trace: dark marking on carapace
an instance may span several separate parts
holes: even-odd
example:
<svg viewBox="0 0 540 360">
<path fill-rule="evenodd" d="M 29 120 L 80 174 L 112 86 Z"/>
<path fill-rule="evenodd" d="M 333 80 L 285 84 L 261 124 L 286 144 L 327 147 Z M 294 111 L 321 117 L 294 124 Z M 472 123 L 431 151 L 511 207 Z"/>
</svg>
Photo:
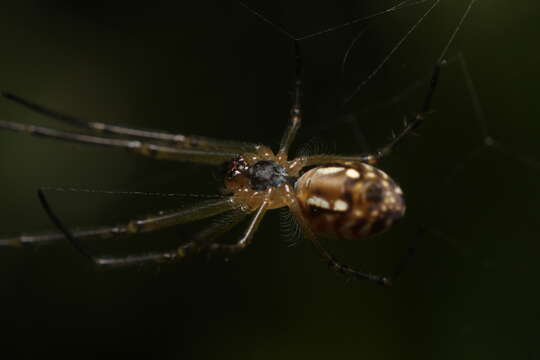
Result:
<svg viewBox="0 0 540 360">
<path fill-rule="evenodd" d="M 382 186 L 380 184 L 376 183 L 371 183 L 371 184 L 367 186 L 365 198 L 368 201 L 374 203 L 380 203 L 384 198 L 384 190 Z"/>
</svg>

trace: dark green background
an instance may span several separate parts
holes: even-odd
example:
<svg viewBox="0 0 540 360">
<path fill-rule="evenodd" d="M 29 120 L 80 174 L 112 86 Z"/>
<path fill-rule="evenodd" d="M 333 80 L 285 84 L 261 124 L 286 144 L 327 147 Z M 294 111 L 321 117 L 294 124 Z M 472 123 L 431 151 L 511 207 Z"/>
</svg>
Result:
<svg viewBox="0 0 540 360">
<path fill-rule="evenodd" d="M 306 242 L 290 248 L 279 230 L 279 211 L 269 213 L 249 250 L 228 260 L 202 258 L 182 264 L 102 271 L 94 269 L 66 243 L 34 249 L 0 249 L 0 305 L 1 347 L 6 356 L 41 354 L 80 359 L 123 357 L 153 359 L 299 359 L 537 359 L 540 317 L 538 282 L 540 167 L 526 162 L 530 159 L 540 160 L 538 18 L 537 1 L 479 0 L 448 54 L 449 59 L 463 52 L 488 122 L 490 134 L 504 145 L 505 153 L 482 147 L 482 136 L 463 74 L 455 62 L 443 70 L 432 116 L 420 132 L 380 165 L 405 188 L 409 215 L 389 233 L 360 242 L 331 241 L 327 245 L 348 263 L 387 273 L 414 240 L 418 224 L 434 229 L 431 234 L 417 241 L 418 254 L 396 286 L 389 289 L 363 282 L 348 283 L 324 267 Z M 4 5 L 0 14 L 0 87 L 84 119 L 264 143 L 276 147 L 287 120 L 294 64 L 291 42 L 232 1 L 173 2 L 157 1 L 129 6 L 90 1 L 23 1 L 18 5 Z M 373 149 L 421 105 L 425 85 L 392 106 L 372 106 L 392 99 L 414 81 L 426 78 L 468 1 L 445 0 L 343 112 L 335 107 L 343 87 L 346 93 L 363 80 L 427 7 L 419 6 L 373 21 L 351 54 L 344 81 L 340 83 L 340 62 L 347 46 L 362 25 L 302 42 L 305 57 L 304 122 L 298 144 L 309 142 L 312 148 L 349 153 L 363 151 L 341 115 L 353 113 Z M 52 228 L 34 196 L 38 186 L 73 186 L 87 188 L 212 194 L 220 187 L 213 169 L 204 166 L 149 160 L 118 151 L 62 143 L 1 131 L 0 136 L 1 234 Z M 252 2 L 248 3 L 295 34 L 307 34 L 389 6 L 396 1 L 349 1 L 332 2 L 294 1 Z M 67 224 L 96 225 L 110 223 L 160 209 L 177 207 L 180 200 L 77 193 L 53 193 L 50 200 Z M 190 228 L 110 243 L 90 243 L 95 251 L 123 254 L 166 246 L 187 235 Z M 54 122 L 2 100 L 0 118 L 59 127 Z"/>
</svg>

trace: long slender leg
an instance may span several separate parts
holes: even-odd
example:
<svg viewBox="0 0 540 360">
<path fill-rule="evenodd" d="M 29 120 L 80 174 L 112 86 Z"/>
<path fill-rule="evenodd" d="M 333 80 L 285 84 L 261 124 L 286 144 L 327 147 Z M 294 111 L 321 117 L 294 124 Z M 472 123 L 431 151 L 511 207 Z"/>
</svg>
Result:
<svg viewBox="0 0 540 360">
<path fill-rule="evenodd" d="M 241 211 L 235 211 L 235 212 L 208 227 L 197 234 L 191 240 L 175 249 L 149 253 L 115 257 L 111 256 L 104 256 L 94 257 L 93 259 L 96 264 L 102 266 L 127 266 L 150 262 L 160 262 L 181 260 L 207 250 L 211 244 L 224 234 L 240 223 L 247 215 Z"/>
<path fill-rule="evenodd" d="M 27 133 L 31 135 L 57 139 L 77 143 L 82 143 L 100 146 L 124 149 L 137 154 L 158 159 L 167 159 L 217 165 L 219 165 L 239 154 L 235 152 L 231 152 L 211 151 L 170 146 L 144 142 L 137 140 L 131 140 L 117 139 L 99 136 L 93 136 L 82 134 L 68 132 L 44 127 L 23 124 L 15 122 L 0 120 L 0 129 L 5 129 L 20 132 Z"/>
<path fill-rule="evenodd" d="M 338 162 L 358 161 L 371 163 L 375 163 L 392 152 L 395 147 L 408 135 L 420 127 L 423 122 L 430 111 L 433 97 L 438 84 L 441 68 L 446 63 L 445 58 L 449 48 L 471 10 L 476 0 L 471 0 L 469 4 L 441 53 L 434 67 L 430 81 L 428 91 L 424 99 L 422 107 L 411 122 L 405 122 L 405 127 L 386 144 L 373 153 L 365 155 L 347 156 L 317 155 L 304 159 L 306 166 L 323 163 Z"/>
<path fill-rule="evenodd" d="M 289 123 L 285 132 L 282 137 L 279 150 L 278 155 L 286 159 L 291 145 L 301 124 L 301 105 L 300 101 L 302 80 L 301 82 L 302 60 L 299 42 L 295 40 L 294 43 L 296 64 L 294 92 L 293 104 L 291 108 Z"/>
<path fill-rule="evenodd" d="M 442 51 L 435 65 L 430 81 L 428 91 L 424 99 L 423 105 L 412 121 L 410 123 L 406 123 L 402 131 L 389 142 L 372 155 L 373 159 L 372 161 L 375 161 L 391 153 L 394 148 L 398 144 L 409 134 L 421 126 L 430 110 L 434 94 L 438 84 L 441 68 L 442 66 L 446 64 L 445 58 L 449 48 L 470 12 L 476 0 L 471 0 L 468 6 L 459 21 L 448 41 Z"/>
<path fill-rule="evenodd" d="M 0 247 L 20 247 L 30 245 L 43 245 L 60 241 L 65 240 L 66 236 L 62 233 L 57 231 L 55 232 L 46 232 L 26 233 L 22 233 L 11 236 L 0 238 Z M 85 229 L 77 229 L 73 230 L 74 236 L 78 238 L 108 238 L 113 237 L 116 233 L 116 226 L 110 227 L 100 227 Z"/>
<path fill-rule="evenodd" d="M 121 226 L 121 230 L 130 233 L 149 232 L 161 228 L 198 220 L 204 218 L 219 214 L 225 211 L 238 208 L 232 197 L 218 201 L 212 200 L 183 211 L 171 213 L 159 214 L 156 216 L 133 221 Z M 102 257 L 96 257 L 87 250 L 81 243 L 61 221 L 59 217 L 53 211 L 45 197 L 43 191 L 39 189 L 38 196 L 42 206 L 52 222 L 65 236 L 69 240 L 73 247 L 90 260 L 98 265 L 113 265 L 117 264 L 150 261 L 171 260 L 185 253 L 179 249 L 176 251 L 169 251 L 130 256 L 126 258 Z"/>
<path fill-rule="evenodd" d="M 162 228 L 169 227 L 206 218 L 237 208 L 236 203 L 230 198 L 223 198 L 204 201 L 194 206 L 183 209 L 167 211 L 143 218 L 126 222 L 112 226 L 106 226 L 69 231 L 74 239 L 107 239 L 124 235 L 129 235 L 157 230 Z M 66 239 L 66 235 L 62 232 L 43 232 L 45 233 L 23 234 L 0 239 L 0 246 L 6 246 L 17 247 L 34 244 L 44 244 Z"/>
<path fill-rule="evenodd" d="M 322 154 L 316 154 L 318 155 L 305 156 L 297 158 L 293 161 L 300 163 L 302 165 L 299 167 L 306 167 L 320 164 L 337 163 L 355 163 L 360 162 L 373 163 L 375 162 L 372 155 L 369 154 L 365 155 L 344 155 Z"/>
<path fill-rule="evenodd" d="M 209 245 L 215 242 L 220 237 L 229 231 L 246 218 L 249 215 L 244 211 L 237 209 L 224 214 L 210 225 L 193 236 L 188 242 L 191 243 L 202 249 L 207 249 Z"/>
<path fill-rule="evenodd" d="M 97 265 L 112 266 L 125 266 L 145 263 L 150 262 L 168 262 L 182 259 L 200 252 L 222 252 L 235 253 L 245 248 L 251 241 L 260 224 L 262 219 L 268 208 L 269 203 L 269 199 L 266 199 L 256 212 L 242 237 L 237 243 L 232 245 L 222 244 L 218 244 L 214 242 L 217 238 L 235 226 L 245 218 L 245 214 L 239 213 L 232 216 L 232 218 L 225 222 L 220 222 L 213 225 L 199 233 L 193 240 L 175 249 L 136 255 L 130 255 L 122 257 L 93 257 L 92 259 Z"/>
<path fill-rule="evenodd" d="M 242 250 L 250 244 L 252 239 L 260 224 L 268 208 L 270 200 L 267 198 L 258 209 L 241 239 L 235 244 L 219 244 L 215 243 L 209 246 L 208 249 L 210 251 L 221 251 L 225 252 L 234 253 Z"/>
<path fill-rule="evenodd" d="M 300 226 L 304 235 L 313 245 L 323 260 L 335 271 L 341 274 L 357 279 L 362 279 L 372 281 L 380 285 L 391 286 L 392 282 L 390 278 L 383 276 L 362 271 L 356 270 L 347 265 L 341 264 L 324 248 L 305 220 L 302 214 L 299 206 L 296 200 L 291 200 L 289 203 L 289 207 Z"/>
<path fill-rule="evenodd" d="M 38 113 L 62 122 L 75 126 L 89 129 L 98 133 L 120 135 L 126 138 L 133 138 L 146 139 L 173 144 L 179 147 L 194 148 L 202 150 L 216 150 L 238 152 L 256 151 L 257 144 L 252 144 L 240 142 L 214 139 L 197 136 L 188 136 L 160 131 L 137 129 L 127 127 L 108 124 L 100 122 L 86 121 L 48 108 L 8 92 L 0 92 L 0 95 L 7 99 Z"/>
</svg>

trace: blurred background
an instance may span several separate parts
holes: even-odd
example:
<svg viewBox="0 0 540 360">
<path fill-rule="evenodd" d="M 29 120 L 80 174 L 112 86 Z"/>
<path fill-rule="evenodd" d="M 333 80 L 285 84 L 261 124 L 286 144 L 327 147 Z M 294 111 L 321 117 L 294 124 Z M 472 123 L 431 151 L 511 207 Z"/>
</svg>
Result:
<svg viewBox="0 0 540 360">
<path fill-rule="evenodd" d="M 66 243 L 22 249 L 0 248 L 0 318 L 2 351 L 12 356 L 48 355 L 84 359 L 123 357 L 153 359 L 325 359 L 336 357 L 371 359 L 539 359 L 538 330 L 540 323 L 538 276 L 540 181 L 538 36 L 537 1 L 492 0 L 478 1 L 448 52 L 449 65 L 443 68 L 431 115 L 423 128 L 380 165 L 404 188 L 408 205 L 407 217 L 386 234 L 360 242 L 327 240 L 328 247 L 346 263 L 387 274 L 413 243 L 419 251 L 393 289 L 364 282 L 350 282 L 326 269 L 309 245 L 281 232 L 279 210 L 269 213 L 248 250 L 229 259 L 200 257 L 184 263 L 98 271 Z M 83 119 L 267 144 L 276 147 L 287 121 L 294 71 L 293 42 L 233 1 L 120 3 L 101 1 L 26 1 L 4 5 L 0 17 L 0 88 Z M 360 85 L 433 2 L 398 11 L 358 25 L 302 41 L 304 57 L 304 126 L 294 149 L 298 151 L 325 151 L 352 154 L 378 147 L 421 107 L 432 67 L 469 2 L 443 0 L 379 72 L 343 107 L 340 100 Z M 39 186 L 73 187 L 108 190 L 216 194 L 221 186 L 218 172 L 212 167 L 146 159 L 119 151 L 64 143 L 0 130 L 1 235 L 52 229 L 34 194 Z M 159 210 L 189 205 L 195 199 L 56 192 L 48 193 L 55 209 L 69 226 L 111 224 Z M 398 1 L 346 0 L 329 2 L 245 0 L 248 5 L 299 37 L 389 8 Z M 129 254 L 173 246 L 201 224 L 127 239 L 86 243 L 97 253 Z M 55 122 L 1 99 L 0 119 L 64 128 Z M 362 32 L 342 72 L 342 59 L 352 40 Z M 477 93 L 488 127 L 483 126 L 470 89 Z M 493 149 L 482 144 L 486 132 L 502 145 Z M 416 237 L 419 225 L 431 229 L 425 237 Z M 458 54 L 465 60 L 470 76 L 466 76 Z"/>
</svg>

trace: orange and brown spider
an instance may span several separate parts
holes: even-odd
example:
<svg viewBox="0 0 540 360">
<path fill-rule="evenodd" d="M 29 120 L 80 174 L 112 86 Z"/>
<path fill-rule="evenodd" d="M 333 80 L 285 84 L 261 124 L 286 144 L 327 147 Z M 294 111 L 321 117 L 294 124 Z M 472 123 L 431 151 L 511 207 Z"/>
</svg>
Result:
<svg viewBox="0 0 540 360">
<path fill-rule="evenodd" d="M 0 245 L 13 246 L 52 241 L 67 238 L 79 250 L 99 265 L 126 265 L 145 262 L 178 260 L 200 252 L 220 252 L 231 253 L 244 249 L 251 241 L 267 210 L 288 207 L 299 225 L 305 237 L 310 240 L 323 259 L 336 271 L 354 278 L 371 280 L 384 285 L 391 285 L 391 278 L 356 270 L 340 263 L 323 247 L 316 235 L 324 233 L 338 238 L 359 239 L 385 231 L 405 214 L 405 206 L 402 190 L 385 172 L 373 166 L 383 157 L 389 154 L 406 135 L 419 127 L 429 109 L 445 54 L 475 0 L 472 0 L 447 44 L 435 66 L 430 85 L 421 109 L 410 123 L 387 144 L 371 154 L 345 156 L 324 154 L 305 156 L 289 159 L 289 150 L 302 122 L 300 95 L 301 91 L 301 61 L 299 39 L 287 34 L 294 42 L 297 61 L 293 103 L 288 124 L 276 154 L 267 146 L 130 128 L 97 122 L 87 122 L 51 110 L 9 93 L 2 92 L 3 97 L 38 112 L 74 126 L 85 128 L 98 133 L 117 136 L 89 135 L 0 120 L 0 128 L 68 141 L 124 149 L 155 159 L 168 159 L 223 166 L 226 196 L 206 201 L 184 209 L 160 212 L 155 215 L 115 225 L 71 231 L 64 226 L 52 211 L 42 191 L 38 190 L 40 200 L 49 217 L 61 231 L 36 234 L 25 234 L 0 240 Z M 228 213 L 228 221 L 216 223 L 206 228 L 191 241 L 172 250 L 120 257 L 93 256 L 78 241 L 92 237 L 106 238 L 152 231 L 215 216 Z M 216 240 L 251 214 L 251 219 L 241 239 L 233 244 L 223 244 Z M 415 25 L 415 28 L 438 2 L 433 5 Z M 252 11 L 257 16 L 270 23 L 267 19 Z"/>
</svg>

